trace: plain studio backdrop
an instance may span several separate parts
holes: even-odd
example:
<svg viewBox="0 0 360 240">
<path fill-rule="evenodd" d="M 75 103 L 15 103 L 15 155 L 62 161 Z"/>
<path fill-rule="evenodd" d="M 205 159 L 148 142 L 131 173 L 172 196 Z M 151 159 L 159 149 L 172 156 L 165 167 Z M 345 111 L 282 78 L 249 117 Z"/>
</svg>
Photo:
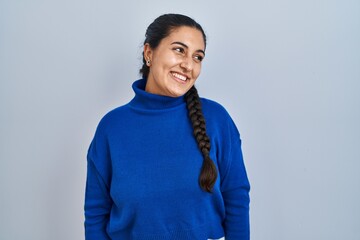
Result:
<svg viewBox="0 0 360 240">
<path fill-rule="evenodd" d="M 84 238 L 83 211 L 86 170 L 86 153 L 98 122 L 106 112 L 129 101 L 133 97 L 132 82 L 139 78 L 138 71 L 141 65 L 142 44 L 146 27 L 160 14 L 172 12 L 189 15 L 202 24 L 208 36 L 207 54 L 197 86 L 201 96 L 213 99 L 225 106 L 235 121 L 241 133 L 245 163 L 251 183 L 251 235 L 253 240 L 302 240 L 307 239 L 360 240 L 360 17 L 360 0 L 246 1 L 154 1 L 16 0 L 0 0 L 0 7 L 0 240 L 7 240 L 73 240 Z"/>
</svg>

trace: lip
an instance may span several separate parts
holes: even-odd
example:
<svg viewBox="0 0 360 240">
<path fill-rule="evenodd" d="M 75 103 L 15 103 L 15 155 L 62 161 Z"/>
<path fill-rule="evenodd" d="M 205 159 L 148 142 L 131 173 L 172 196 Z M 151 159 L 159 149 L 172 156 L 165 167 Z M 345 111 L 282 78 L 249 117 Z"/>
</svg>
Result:
<svg viewBox="0 0 360 240">
<path fill-rule="evenodd" d="M 185 74 L 179 72 L 173 71 L 171 71 L 170 74 L 172 77 L 172 78 L 181 83 L 185 83 L 189 80 L 190 80 L 189 76 Z M 186 80 L 182 80 L 178 78 L 173 75 L 174 73 L 177 74 L 181 75 L 182 76 L 186 77 Z"/>
</svg>

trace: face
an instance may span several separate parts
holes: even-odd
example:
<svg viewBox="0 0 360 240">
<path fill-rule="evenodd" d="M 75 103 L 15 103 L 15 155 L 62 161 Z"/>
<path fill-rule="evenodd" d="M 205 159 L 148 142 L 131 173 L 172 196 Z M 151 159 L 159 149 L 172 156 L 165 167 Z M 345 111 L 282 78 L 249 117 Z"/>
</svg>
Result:
<svg viewBox="0 0 360 240">
<path fill-rule="evenodd" d="M 189 27 L 178 27 L 173 30 L 166 38 L 162 39 L 160 43 L 156 49 L 152 49 L 148 44 L 144 44 L 144 56 L 146 61 L 151 60 L 148 65 L 150 68 L 145 91 L 155 94 L 173 97 L 183 96 L 194 84 L 200 73 L 202 60 L 205 56 L 205 48 L 203 36 L 201 32 L 195 28 Z"/>
</svg>

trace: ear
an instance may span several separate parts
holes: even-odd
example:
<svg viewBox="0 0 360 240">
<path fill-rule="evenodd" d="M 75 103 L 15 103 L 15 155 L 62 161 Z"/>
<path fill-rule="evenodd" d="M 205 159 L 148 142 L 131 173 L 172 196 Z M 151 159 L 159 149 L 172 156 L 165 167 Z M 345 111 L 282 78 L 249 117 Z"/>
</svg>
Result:
<svg viewBox="0 0 360 240">
<path fill-rule="evenodd" d="M 145 44 L 144 45 L 144 55 L 145 61 L 149 61 L 148 60 L 152 61 L 153 51 L 149 44 L 147 43 Z"/>
</svg>

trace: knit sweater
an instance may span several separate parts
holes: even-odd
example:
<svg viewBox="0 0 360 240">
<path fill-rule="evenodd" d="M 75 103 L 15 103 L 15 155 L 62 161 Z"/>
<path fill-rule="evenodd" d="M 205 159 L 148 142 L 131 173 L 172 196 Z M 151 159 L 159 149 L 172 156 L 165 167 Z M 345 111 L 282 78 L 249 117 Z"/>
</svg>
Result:
<svg viewBox="0 0 360 240">
<path fill-rule="evenodd" d="M 198 240 L 217 239 L 225 236 L 227 240 L 249 240 L 249 184 L 242 156 L 240 135 L 233 121 L 225 109 L 216 102 L 201 98 L 202 108 L 211 145 L 210 156 L 218 170 L 218 177 L 212 193 L 205 192 L 200 187 L 198 181 L 203 158 L 195 140 L 184 97 L 169 97 L 152 94 L 145 91 L 146 80 L 142 79 L 134 82 L 133 87 L 136 96 L 127 104 L 111 111 L 103 117 L 98 126 L 87 155 L 87 176 L 85 200 L 85 235 L 87 240 Z"/>
</svg>

